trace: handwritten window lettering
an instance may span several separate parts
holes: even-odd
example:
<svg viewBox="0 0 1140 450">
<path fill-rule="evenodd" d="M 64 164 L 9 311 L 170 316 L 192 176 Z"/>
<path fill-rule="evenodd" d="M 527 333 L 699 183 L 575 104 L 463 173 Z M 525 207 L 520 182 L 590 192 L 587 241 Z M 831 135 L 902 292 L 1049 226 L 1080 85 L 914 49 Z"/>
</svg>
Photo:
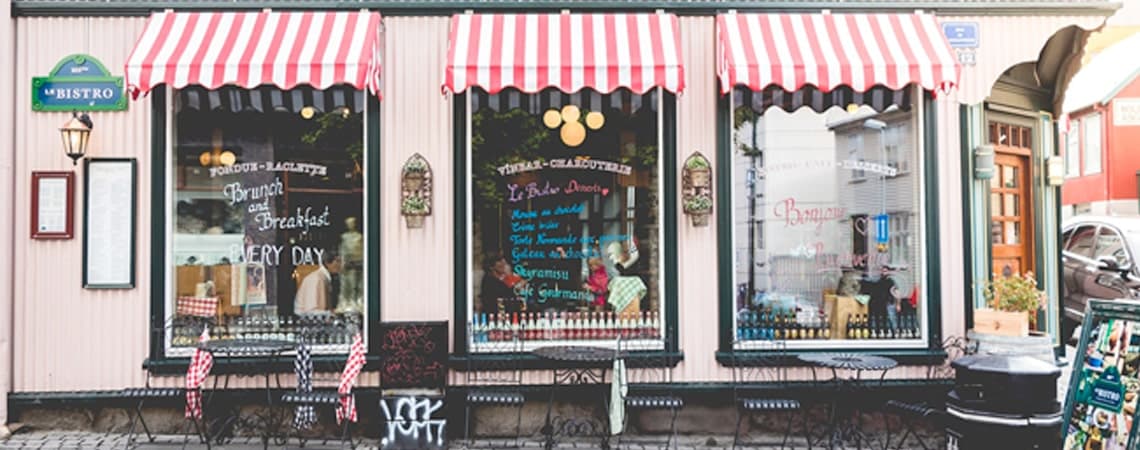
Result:
<svg viewBox="0 0 1140 450">
<path fill-rule="evenodd" d="M 736 93 L 733 106 L 733 176 L 735 289 L 734 335 L 741 348 L 762 345 L 757 341 L 777 339 L 804 341 L 804 345 L 866 346 L 868 340 L 921 341 L 924 331 L 925 305 L 923 291 L 925 263 L 921 259 L 921 188 L 918 170 L 910 161 L 921 161 L 921 147 L 913 131 L 921 128 L 908 96 L 895 96 L 902 101 L 887 105 L 838 105 L 822 111 L 761 101 L 762 94 Z"/>
<path fill-rule="evenodd" d="M 363 156 L 362 93 L 337 87 L 325 91 L 303 88 L 286 91 L 263 87 L 253 90 L 181 91 L 175 97 L 172 195 L 173 291 L 168 306 L 174 325 L 169 347 L 174 354 L 195 346 L 194 327 L 204 321 L 211 325 L 212 339 L 259 339 L 306 340 L 314 352 L 346 352 L 364 311 Z M 176 313 L 181 303 L 210 303 L 212 313 L 190 317 Z"/>
<path fill-rule="evenodd" d="M 619 335 L 659 340 L 663 322 L 660 286 L 661 263 L 659 198 L 661 190 L 657 94 L 638 95 L 626 91 L 604 94 L 584 90 L 573 95 L 549 90 L 533 96 L 509 89 L 493 96 L 478 90 L 471 95 L 472 166 L 470 170 L 473 202 L 470 225 L 474 238 L 470 269 L 473 284 L 469 304 L 471 350 L 480 353 L 482 343 L 510 338 L 516 330 L 528 346 L 539 342 L 611 340 Z M 584 137 L 576 131 L 570 140 L 564 135 L 566 126 L 586 129 Z"/>
</svg>

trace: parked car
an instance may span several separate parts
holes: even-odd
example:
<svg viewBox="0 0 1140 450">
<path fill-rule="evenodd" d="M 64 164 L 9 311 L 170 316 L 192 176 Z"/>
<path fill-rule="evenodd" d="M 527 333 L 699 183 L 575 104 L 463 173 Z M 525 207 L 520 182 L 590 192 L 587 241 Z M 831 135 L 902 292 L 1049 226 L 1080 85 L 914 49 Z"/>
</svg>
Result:
<svg viewBox="0 0 1140 450">
<path fill-rule="evenodd" d="M 1090 216 L 1079 216 L 1066 221 L 1062 227 L 1062 305 L 1063 309 L 1062 332 L 1066 339 L 1072 335 L 1072 330 L 1083 320 L 1085 308 L 1089 299 L 1140 299 L 1140 265 L 1136 262 L 1140 253 L 1140 216 L 1114 217 Z"/>
</svg>

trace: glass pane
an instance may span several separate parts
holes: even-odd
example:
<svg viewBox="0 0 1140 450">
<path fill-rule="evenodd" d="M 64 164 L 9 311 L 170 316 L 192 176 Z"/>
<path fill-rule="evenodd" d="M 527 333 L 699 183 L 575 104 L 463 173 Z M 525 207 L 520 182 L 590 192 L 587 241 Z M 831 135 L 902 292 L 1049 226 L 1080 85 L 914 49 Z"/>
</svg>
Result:
<svg viewBox="0 0 1140 450">
<path fill-rule="evenodd" d="M 1003 186 L 1007 188 L 1017 188 L 1019 183 L 1018 176 L 1018 168 L 1011 166 L 1000 166 L 1002 171 Z"/>
<path fill-rule="evenodd" d="M 1003 244 L 1002 229 L 1002 224 L 1005 222 L 997 221 L 993 221 L 991 224 L 991 243 L 998 245 Z"/>
<path fill-rule="evenodd" d="M 834 342 L 870 339 L 917 339 L 922 333 L 922 282 L 925 262 L 921 258 L 920 165 L 912 165 L 904 173 L 902 161 L 920 161 L 921 146 L 910 142 L 901 130 L 914 130 L 921 117 L 905 106 L 881 115 L 868 106 L 849 108 L 843 104 L 822 112 L 771 102 L 771 98 L 739 90 L 734 93 L 732 166 L 725 171 L 732 179 L 733 210 L 734 292 L 735 337 L 740 348 L 760 348 L 759 340 L 779 338 L 812 342 L 809 346 L 867 346 L 868 342 Z M 752 187 L 747 182 L 753 152 L 762 152 L 765 164 Z M 763 226 L 764 240 L 749 240 L 748 226 Z M 868 118 L 885 123 L 887 132 L 865 127 Z M 766 193 L 762 200 L 751 206 L 747 199 L 753 190 Z"/>
<path fill-rule="evenodd" d="M 538 347 L 552 340 L 610 342 L 618 335 L 659 340 L 664 322 L 660 284 L 661 262 L 659 218 L 659 158 L 656 96 L 621 93 L 574 96 L 552 95 L 553 90 L 530 96 L 514 91 L 491 95 L 477 90 L 472 93 L 472 211 L 469 218 L 474 234 L 472 258 L 467 262 L 474 285 L 468 303 L 471 318 L 469 342 L 474 353 L 495 351 L 494 345 L 482 343 L 503 339 L 507 330 L 518 327 L 528 330 L 520 335 L 525 346 Z M 705 165 L 690 171 L 691 185 L 707 196 L 711 187 L 709 168 Z M 691 202 L 700 207 L 709 206 L 710 202 Z M 747 210 L 748 198 L 738 203 Z"/>
<path fill-rule="evenodd" d="M 1015 245 L 1020 243 L 1019 221 L 1008 221 L 1003 223 L 1004 231 L 1004 243 L 1007 245 Z"/>
<path fill-rule="evenodd" d="M 1018 195 L 1014 194 L 1003 194 L 1003 209 L 1005 216 L 1010 217 L 1016 217 L 1020 215 L 1018 197 Z"/>
<path fill-rule="evenodd" d="M 992 217 L 998 217 L 1002 216 L 1001 194 L 997 193 L 991 193 L 990 205 Z"/>
<path fill-rule="evenodd" d="M 173 259 L 173 315 L 172 348 L 187 351 L 197 344 L 197 334 L 204 324 L 209 326 L 214 339 L 300 339 L 304 329 L 315 353 L 346 352 L 364 311 L 364 303 L 363 142 L 363 113 L 349 101 L 346 106 L 321 110 L 303 103 L 260 110 L 240 107 L 199 110 L 180 101 L 174 115 L 174 217 L 172 225 Z M 333 98 L 331 93 L 305 88 L 285 92 L 263 87 L 255 91 L 228 88 L 235 98 Z M 360 98 L 361 91 L 346 91 L 344 98 Z"/>
</svg>

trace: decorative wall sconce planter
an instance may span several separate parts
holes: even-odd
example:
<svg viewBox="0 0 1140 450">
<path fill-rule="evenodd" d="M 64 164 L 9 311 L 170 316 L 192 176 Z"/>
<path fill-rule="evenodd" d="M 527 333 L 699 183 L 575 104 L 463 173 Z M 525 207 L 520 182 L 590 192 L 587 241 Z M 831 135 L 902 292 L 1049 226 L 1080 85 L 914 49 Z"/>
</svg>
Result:
<svg viewBox="0 0 1140 450">
<path fill-rule="evenodd" d="M 685 161 L 683 172 L 683 189 L 682 194 L 683 210 L 690 218 L 693 226 L 708 226 L 709 218 L 711 214 L 713 205 L 712 190 L 712 176 L 711 165 L 706 157 L 699 152 L 694 152 Z"/>
<path fill-rule="evenodd" d="M 404 217 L 408 228 L 423 228 L 424 217 L 431 214 L 433 177 L 431 168 L 426 159 L 421 154 L 415 153 L 405 163 L 402 170 L 401 213 Z"/>
</svg>

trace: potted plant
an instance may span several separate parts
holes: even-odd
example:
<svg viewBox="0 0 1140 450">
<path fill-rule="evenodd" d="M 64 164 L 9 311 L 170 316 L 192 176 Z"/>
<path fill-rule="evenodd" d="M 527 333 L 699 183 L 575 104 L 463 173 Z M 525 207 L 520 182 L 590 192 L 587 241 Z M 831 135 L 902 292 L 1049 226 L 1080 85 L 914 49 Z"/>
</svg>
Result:
<svg viewBox="0 0 1140 450">
<path fill-rule="evenodd" d="M 978 309 L 974 314 L 975 330 L 987 333 L 1018 336 L 1028 336 L 1030 329 L 1036 330 L 1038 311 L 1044 308 L 1046 301 L 1046 294 L 1037 288 L 1037 283 L 1032 273 L 1028 272 L 1022 275 L 995 276 L 993 280 L 987 283 L 984 292 L 987 305 L 991 309 Z"/>
<path fill-rule="evenodd" d="M 712 200 L 710 196 L 705 193 L 700 195 L 693 195 L 688 197 L 684 200 L 683 207 L 685 213 L 689 215 L 694 226 L 707 226 L 712 207 Z"/>
<path fill-rule="evenodd" d="M 689 173 L 690 182 L 692 187 L 708 187 L 710 178 L 711 169 L 708 160 L 698 154 L 694 154 L 685 163 L 686 169 Z"/>
<path fill-rule="evenodd" d="M 405 164 L 403 170 L 403 179 L 404 189 L 413 193 L 419 190 L 423 185 L 428 168 L 426 160 L 418 155 L 413 155 Z"/>
<path fill-rule="evenodd" d="M 417 195 L 411 195 L 404 198 L 401 207 L 401 213 L 404 215 L 408 228 L 420 228 L 423 226 L 424 218 L 429 212 L 429 208 L 426 199 Z"/>
</svg>

